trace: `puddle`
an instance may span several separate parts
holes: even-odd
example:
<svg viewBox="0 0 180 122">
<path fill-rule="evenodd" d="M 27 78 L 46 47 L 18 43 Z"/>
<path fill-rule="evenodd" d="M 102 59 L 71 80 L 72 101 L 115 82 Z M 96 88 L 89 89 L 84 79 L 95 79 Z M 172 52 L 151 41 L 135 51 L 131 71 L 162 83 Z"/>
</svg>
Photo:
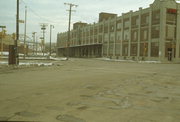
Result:
<svg viewBox="0 0 180 122">
<path fill-rule="evenodd" d="M 23 112 L 18 112 L 14 114 L 17 115 L 25 117 L 36 117 L 40 115 L 40 114 L 30 112 L 26 111 L 21 111 Z"/>
<path fill-rule="evenodd" d="M 64 108 L 56 106 L 47 106 L 46 108 L 50 110 L 53 110 L 60 111 L 64 110 Z"/>
<path fill-rule="evenodd" d="M 92 85 L 87 85 L 83 87 L 90 90 L 96 90 L 98 88 L 96 86 Z"/>
<path fill-rule="evenodd" d="M 80 118 L 75 117 L 71 115 L 59 115 L 55 118 L 58 120 L 65 122 L 86 122 L 86 121 Z"/>
<path fill-rule="evenodd" d="M 158 122 L 154 120 L 141 119 L 134 118 L 128 121 L 129 122 Z"/>
<path fill-rule="evenodd" d="M 80 104 L 80 102 L 72 101 L 74 102 L 69 102 L 65 105 L 72 106 L 76 106 Z"/>
<path fill-rule="evenodd" d="M 80 95 L 80 97 L 87 98 L 91 98 L 93 96 L 91 95 Z"/>
<path fill-rule="evenodd" d="M 79 110 L 85 110 L 89 108 L 88 106 L 82 106 L 80 107 L 76 108 Z"/>
<path fill-rule="evenodd" d="M 10 118 L 7 117 L 0 117 L 0 121 L 6 121 Z"/>
</svg>

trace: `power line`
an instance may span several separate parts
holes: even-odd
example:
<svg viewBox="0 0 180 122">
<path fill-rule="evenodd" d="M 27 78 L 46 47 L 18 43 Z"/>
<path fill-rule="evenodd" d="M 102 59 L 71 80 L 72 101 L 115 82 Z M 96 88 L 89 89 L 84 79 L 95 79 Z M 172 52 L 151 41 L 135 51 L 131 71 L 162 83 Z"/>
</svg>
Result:
<svg viewBox="0 0 180 122">
<path fill-rule="evenodd" d="M 47 22 L 55 24 L 59 24 L 61 22 L 55 22 L 48 19 L 40 15 L 36 12 L 28 5 L 27 4 L 24 0 L 22 0 L 22 3 L 26 6 L 28 6 L 28 8 L 30 11 L 32 13 L 39 18 Z"/>
</svg>

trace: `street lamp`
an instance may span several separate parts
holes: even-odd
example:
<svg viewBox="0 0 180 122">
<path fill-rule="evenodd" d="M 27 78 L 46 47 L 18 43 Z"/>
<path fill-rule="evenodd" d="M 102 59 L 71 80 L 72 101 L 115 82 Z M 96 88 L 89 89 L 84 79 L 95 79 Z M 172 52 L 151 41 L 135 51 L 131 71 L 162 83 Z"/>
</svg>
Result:
<svg viewBox="0 0 180 122">
<path fill-rule="evenodd" d="M 50 25 L 50 44 L 49 55 L 50 58 L 51 54 L 51 40 L 52 34 L 52 30 L 54 27 L 54 25 Z"/>
</svg>

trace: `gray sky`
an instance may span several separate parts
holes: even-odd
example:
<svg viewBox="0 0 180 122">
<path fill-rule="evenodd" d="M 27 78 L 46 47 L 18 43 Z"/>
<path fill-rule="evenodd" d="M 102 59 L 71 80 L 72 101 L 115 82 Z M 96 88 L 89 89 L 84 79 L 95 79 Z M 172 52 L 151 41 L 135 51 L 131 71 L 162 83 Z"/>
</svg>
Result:
<svg viewBox="0 0 180 122">
<path fill-rule="evenodd" d="M 56 42 L 56 36 L 58 32 L 62 32 L 67 31 L 68 21 L 68 11 L 65 10 L 69 9 L 69 7 L 64 5 L 64 3 L 73 3 L 78 5 L 78 7 L 76 8 L 72 8 L 77 11 L 72 13 L 72 23 L 79 21 L 90 23 L 97 22 L 98 20 L 98 16 L 100 12 L 106 12 L 115 13 L 119 15 L 119 16 L 123 13 L 128 12 L 131 10 L 135 11 L 139 9 L 139 7 L 143 7 L 144 8 L 149 7 L 149 4 L 153 3 L 154 0 L 20 0 L 20 19 L 24 20 L 24 16 L 25 6 L 26 4 L 28 8 L 27 30 L 27 32 L 28 36 L 32 37 L 32 32 L 37 32 L 39 37 L 40 35 L 41 37 L 40 24 L 41 23 L 45 23 L 52 24 L 56 27 L 53 31 L 53 42 Z M 5 25 L 9 34 L 15 32 L 16 20 L 15 22 L 16 16 L 15 18 L 16 12 L 16 0 L 0 0 L 0 25 Z M 20 23 L 20 33 L 23 34 L 24 32 L 24 25 Z M 50 41 L 49 40 L 49 26 L 47 29 L 46 38 L 46 42 Z"/>
</svg>

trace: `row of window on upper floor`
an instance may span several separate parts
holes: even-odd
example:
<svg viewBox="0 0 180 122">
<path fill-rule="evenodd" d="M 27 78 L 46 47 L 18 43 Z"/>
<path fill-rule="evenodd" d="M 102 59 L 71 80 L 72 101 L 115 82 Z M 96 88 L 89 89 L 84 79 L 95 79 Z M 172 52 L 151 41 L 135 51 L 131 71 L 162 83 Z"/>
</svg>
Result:
<svg viewBox="0 0 180 122">
<path fill-rule="evenodd" d="M 151 20 L 151 25 L 156 25 L 160 24 L 160 10 L 154 10 L 156 11 L 152 11 L 152 15 L 151 19 L 150 21 L 150 15 L 149 13 L 142 14 L 139 18 L 139 16 L 132 16 L 132 18 L 126 18 L 122 20 L 118 20 L 113 22 L 113 21 L 109 23 L 101 24 L 93 26 L 87 27 L 81 28 L 83 29 L 75 30 L 71 31 L 71 37 L 83 36 L 87 36 L 96 35 L 99 33 L 103 33 L 114 32 L 115 30 L 119 31 L 123 29 L 125 30 L 130 28 L 130 24 L 132 29 L 134 28 L 138 28 L 139 25 L 141 25 L 141 27 L 148 26 L 150 23 Z M 166 20 L 165 20 L 167 24 L 176 24 L 177 19 L 175 18 L 177 17 L 176 14 L 167 12 Z M 139 19 L 141 16 L 141 20 Z M 130 22 L 131 20 L 131 24 Z"/>
</svg>

